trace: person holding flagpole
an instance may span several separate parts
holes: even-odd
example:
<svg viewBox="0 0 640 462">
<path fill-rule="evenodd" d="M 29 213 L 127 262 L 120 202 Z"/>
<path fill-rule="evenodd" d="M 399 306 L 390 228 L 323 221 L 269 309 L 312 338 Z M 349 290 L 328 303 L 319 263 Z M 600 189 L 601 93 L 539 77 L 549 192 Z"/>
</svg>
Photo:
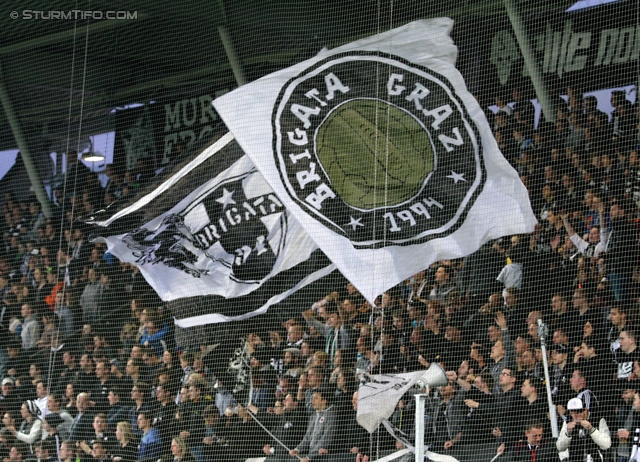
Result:
<svg viewBox="0 0 640 462">
<path fill-rule="evenodd" d="M 326 389 L 319 388 L 313 395 L 313 402 L 314 414 L 310 416 L 306 432 L 300 444 L 296 448 L 289 450 L 289 455 L 293 457 L 297 457 L 302 454 L 301 462 L 308 462 L 311 460 L 317 459 L 321 456 L 330 454 L 335 444 L 336 434 L 338 429 L 337 422 L 338 417 L 334 407 L 330 403 L 331 392 Z"/>
</svg>

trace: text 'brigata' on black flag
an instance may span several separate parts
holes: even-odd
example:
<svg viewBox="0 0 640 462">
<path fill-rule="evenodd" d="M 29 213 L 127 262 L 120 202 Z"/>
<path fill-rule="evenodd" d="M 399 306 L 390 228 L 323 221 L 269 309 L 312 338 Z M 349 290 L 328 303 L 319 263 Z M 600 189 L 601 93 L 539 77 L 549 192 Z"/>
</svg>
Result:
<svg viewBox="0 0 640 462">
<path fill-rule="evenodd" d="M 217 295 L 227 298 L 243 297 L 263 288 L 276 277 L 278 290 L 273 290 L 256 305 L 248 305 L 244 313 L 236 312 L 232 317 L 209 313 L 176 321 L 180 327 L 243 319 L 261 313 L 290 294 L 333 271 L 334 267 L 323 254 L 318 260 L 318 247 L 281 202 L 248 157 L 243 155 L 228 168 L 222 169 L 220 160 L 230 150 L 239 150 L 232 135 L 228 132 L 151 192 L 97 225 L 106 228 L 98 240 L 106 243 L 109 251 L 119 259 L 137 266 L 147 281 L 164 301 L 197 296 Z M 153 204 L 160 212 L 153 216 L 139 212 Z M 115 235 L 108 232 L 110 228 L 123 229 L 123 223 L 126 230 Z M 307 263 L 313 254 L 317 264 L 311 267 Z"/>
</svg>

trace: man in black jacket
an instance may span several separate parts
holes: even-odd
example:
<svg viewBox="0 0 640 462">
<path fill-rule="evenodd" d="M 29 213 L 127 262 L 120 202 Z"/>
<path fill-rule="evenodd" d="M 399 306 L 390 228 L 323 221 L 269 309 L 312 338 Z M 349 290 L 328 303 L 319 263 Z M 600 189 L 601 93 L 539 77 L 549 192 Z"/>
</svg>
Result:
<svg viewBox="0 0 640 462">
<path fill-rule="evenodd" d="M 274 441 L 269 444 L 264 445 L 263 452 L 267 455 L 288 456 L 288 449 L 295 448 L 301 441 L 305 433 L 308 420 L 307 414 L 303 405 L 300 405 L 292 394 L 287 394 L 282 403 L 276 403 L 276 408 L 268 410 L 268 416 L 273 416 L 265 418 L 265 425 L 271 425 L 271 431 L 274 437 Z M 276 440 L 280 441 L 283 444 L 279 444 Z"/>
<path fill-rule="evenodd" d="M 172 436 L 178 424 L 175 418 L 178 408 L 174 401 L 176 393 L 174 387 L 169 384 L 165 384 L 156 386 L 156 398 L 159 404 L 155 409 L 154 420 L 153 425 L 160 431 L 163 450 L 163 453 L 167 452 L 170 448 Z"/>
<path fill-rule="evenodd" d="M 548 421 L 547 416 L 549 410 L 547 400 L 543 398 L 544 394 L 540 395 L 539 392 L 543 390 L 543 384 L 541 381 L 534 378 L 528 378 L 523 381 L 521 388 L 521 395 L 524 399 L 521 403 L 521 416 L 527 416 L 528 420 L 544 422 Z M 549 423 L 545 429 L 550 430 Z"/>
<path fill-rule="evenodd" d="M 108 396 L 109 390 L 116 384 L 110 375 L 110 364 L 103 361 L 101 361 L 96 364 L 95 373 L 97 381 L 91 390 L 91 398 L 95 405 L 94 405 L 97 412 L 109 412 L 109 405 Z"/>
<path fill-rule="evenodd" d="M 517 380 L 515 373 L 512 369 L 504 368 L 501 372 L 499 378 L 499 385 L 502 392 L 496 396 L 494 406 L 494 419 L 497 427 L 493 430 L 493 435 L 500 444 L 498 452 L 502 453 L 511 448 L 515 447 L 515 443 L 521 435 L 522 428 L 519 423 L 520 417 L 518 411 L 522 404 L 522 399 L 517 390 L 516 385 Z"/>
<path fill-rule="evenodd" d="M 73 422 L 70 429 L 70 441 L 77 442 L 90 440 L 94 432 L 92 426 L 95 414 L 88 412 L 88 410 L 90 399 L 87 393 L 81 393 L 77 396 L 76 403 L 78 413 Z"/>
<path fill-rule="evenodd" d="M 180 412 L 184 415 L 185 430 L 180 432 L 180 436 L 185 439 L 191 451 L 197 458 L 202 455 L 203 449 L 203 440 L 206 434 L 204 415 L 204 411 L 209 403 L 204 399 L 202 385 L 196 382 L 189 384 L 189 397 L 190 401 L 180 408 Z"/>
<path fill-rule="evenodd" d="M 14 338 L 7 344 L 7 351 L 8 359 L 6 360 L 4 374 L 14 378 L 26 375 L 28 375 L 28 369 L 30 362 L 25 351 L 22 347 L 22 341 L 18 338 Z"/>
<path fill-rule="evenodd" d="M 524 433 L 527 439 L 516 443 L 513 456 L 513 462 L 549 462 L 558 460 L 558 454 L 554 445 L 543 438 L 544 432 L 544 426 L 540 421 L 532 420 L 527 423 Z"/>
<path fill-rule="evenodd" d="M 80 441 L 80 448 L 87 454 L 91 453 L 93 447 L 96 442 L 101 443 L 103 448 L 110 452 L 110 449 L 116 444 L 118 444 L 114 432 L 110 431 L 108 428 L 107 416 L 102 413 L 95 415 L 92 425 L 94 431 L 90 438 L 85 441 Z"/>
<path fill-rule="evenodd" d="M 389 329 L 386 329 L 381 332 L 380 337 L 381 351 L 373 354 L 372 356 L 373 372 L 381 374 L 399 373 L 403 372 L 404 358 L 400 351 L 400 346 L 396 343 L 393 331 Z"/>
<path fill-rule="evenodd" d="M 80 361 L 80 367 L 81 371 L 78 373 L 75 384 L 79 390 L 88 392 L 94 389 L 98 385 L 99 381 L 95 374 L 93 362 L 90 354 L 82 354 Z"/>
<path fill-rule="evenodd" d="M 447 378 L 451 381 L 456 381 L 459 388 L 457 392 L 463 400 L 465 416 L 463 421 L 464 437 L 461 441 L 462 448 L 458 448 L 458 455 L 473 454 L 476 461 L 490 461 L 495 455 L 498 444 L 493 440 L 492 431 L 495 427 L 493 417 L 493 413 L 495 398 L 491 391 L 493 387 L 493 377 L 487 372 L 479 373 L 474 380 L 473 385 L 466 379 L 469 369 L 468 364 L 465 360 L 457 373 L 453 371 L 446 371 Z"/>
<path fill-rule="evenodd" d="M 23 400 L 22 399 L 15 390 L 15 385 L 14 380 L 9 377 L 2 380 L 0 398 L 0 411 L 4 413 L 10 412 L 17 416 L 22 405 Z"/>
<path fill-rule="evenodd" d="M 472 310 L 478 309 L 487 299 L 493 293 L 499 293 L 501 289 L 500 283 L 496 279 L 501 270 L 504 265 L 504 254 L 497 250 L 492 241 L 482 246 L 478 251 L 464 258 L 464 263 L 460 278 L 464 291 L 468 297 Z"/>
<path fill-rule="evenodd" d="M 68 383 L 76 383 L 78 375 L 81 371 L 77 364 L 75 351 L 65 347 L 64 350 L 58 353 L 62 358 L 62 366 L 59 370 L 59 373 L 55 376 L 51 377 L 51 380 L 56 384 L 51 388 L 57 393 L 63 394 Z"/>
<path fill-rule="evenodd" d="M 607 268 L 607 276 L 616 301 L 621 302 L 628 300 L 633 268 L 638 262 L 637 240 L 638 228 L 633 222 L 633 215 L 634 205 L 629 201 L 619 200 L 611 203 L 610 214 L 612 227 L 605 253 L 605 257 Z"/>
<path fill-rule="evenodd" d="M 129 406 L 125 406 L 121 400 L 121 396 L 125 396 L 122 388 L 115 384 L 109 391 L 107 397 L 109 404 L 109 410 L 107 416 L 108 425 L 114 429 L 118 422 L 128 420 L 128 416 Z"/>
</svg>

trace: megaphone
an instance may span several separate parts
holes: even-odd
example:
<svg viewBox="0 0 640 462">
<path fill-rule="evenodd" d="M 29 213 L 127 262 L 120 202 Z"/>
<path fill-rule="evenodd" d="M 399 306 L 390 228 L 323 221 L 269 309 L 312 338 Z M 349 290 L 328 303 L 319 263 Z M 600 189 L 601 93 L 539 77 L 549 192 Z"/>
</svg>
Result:
<svg viewBox="0 0 640 462">
<path fill-rule="evenodd" d="M 423 376 L 416 382 L 416 386 L 420 388 L 432 387 L 438 387 L 447 385 L 448 381 L 445 372 L 437 363 L 433 362 Z"/>
</svg>

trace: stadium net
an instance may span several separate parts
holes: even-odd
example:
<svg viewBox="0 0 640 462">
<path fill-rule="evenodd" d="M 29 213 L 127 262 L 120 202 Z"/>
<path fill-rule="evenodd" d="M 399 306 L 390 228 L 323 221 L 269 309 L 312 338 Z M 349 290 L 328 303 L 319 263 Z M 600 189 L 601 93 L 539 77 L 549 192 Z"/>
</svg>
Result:
<svg viewBox="0 0 640 462">
<path fill-rule="evenodd" d="M 640 432 L 640 278 L 639 274 L 640 172 L 637 91 L 640 57 L 640 9 L 637 0 L 600 2 L 440 1 L 296 2 L 250 1 L 142 2 L 137 10 L 96 1 L 70 8 L 62 2 L 37 2 L 28 9 L 3 12 L 0 51 L 1 150 L 0 355 L 0 456 L 5 460 L 221 461 L 270 460 L 384 461 L 397 460 L 474 461 L 635 460 Z"/>
</svg>

